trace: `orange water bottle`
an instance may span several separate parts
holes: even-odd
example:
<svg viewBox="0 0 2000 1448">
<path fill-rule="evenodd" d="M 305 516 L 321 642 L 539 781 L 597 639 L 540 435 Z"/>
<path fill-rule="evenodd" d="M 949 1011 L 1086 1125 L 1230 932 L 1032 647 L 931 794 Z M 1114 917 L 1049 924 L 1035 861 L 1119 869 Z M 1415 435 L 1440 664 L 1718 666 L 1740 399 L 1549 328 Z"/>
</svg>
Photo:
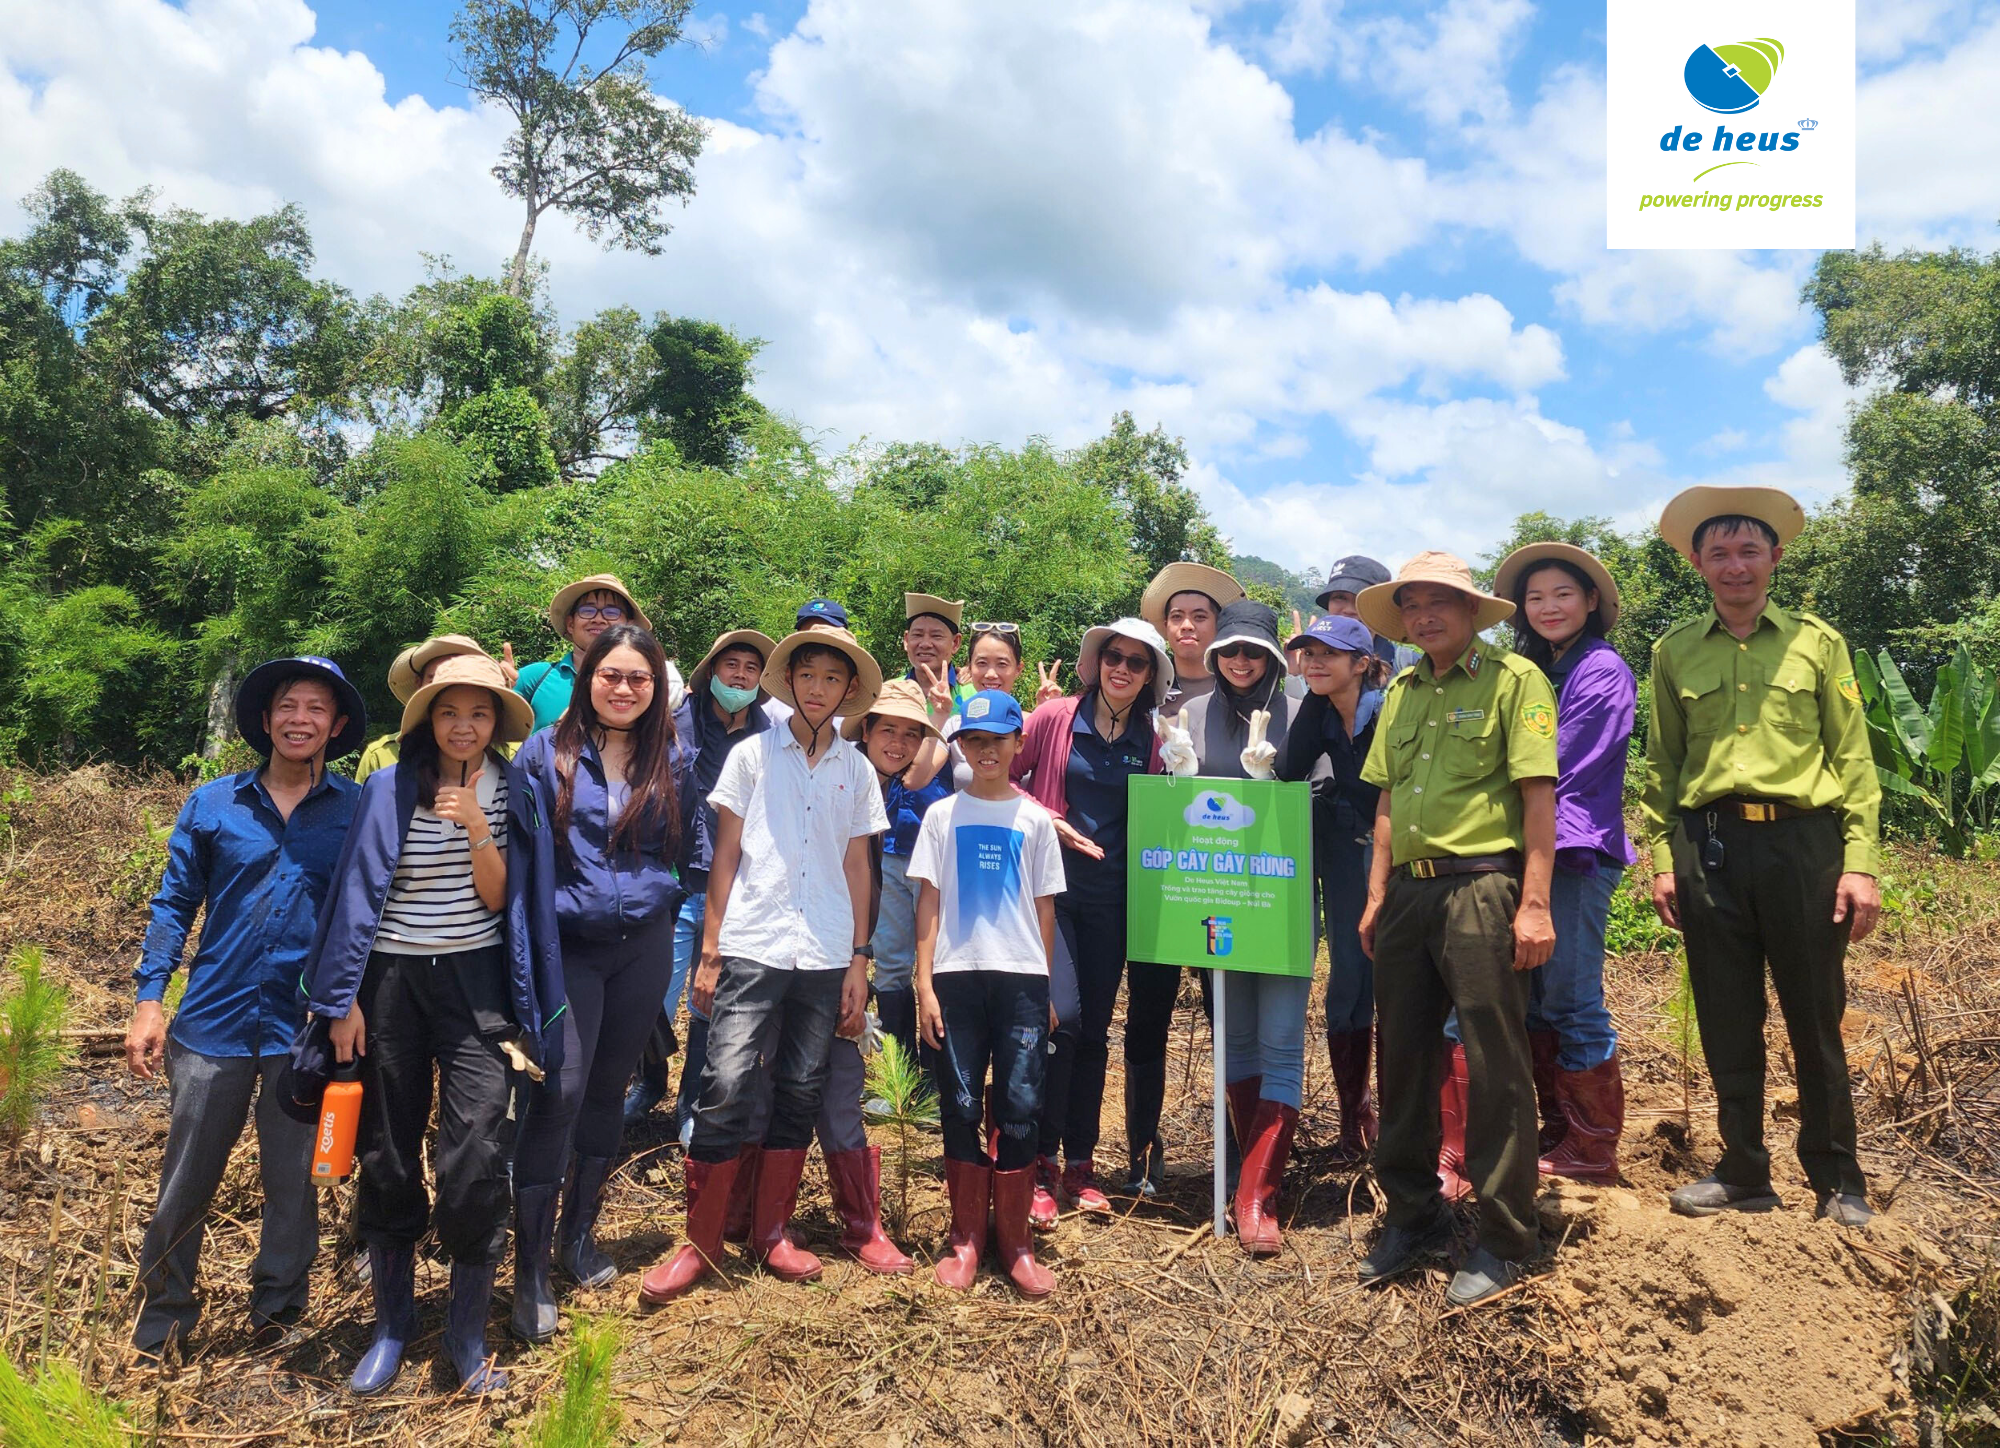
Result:
<svg viewBox="0 0 2000 1448">
<path fill-rule="evenodd" d="M 352 1171 L 353 1155 L 361 1105 L 362 1088 L 358 1078 L 358 1061 L 336 1066 L 335 1077 L 324 1090 L 311 1173 L 314 1182 L 329 1184 L 348 1175 Z"/>
</svg>

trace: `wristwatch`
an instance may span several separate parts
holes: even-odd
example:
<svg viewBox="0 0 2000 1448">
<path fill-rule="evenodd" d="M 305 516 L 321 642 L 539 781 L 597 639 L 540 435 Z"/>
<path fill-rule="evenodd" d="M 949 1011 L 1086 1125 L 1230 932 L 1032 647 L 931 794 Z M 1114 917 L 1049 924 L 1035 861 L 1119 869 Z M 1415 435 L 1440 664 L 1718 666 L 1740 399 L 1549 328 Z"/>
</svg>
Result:
<svg viewBox="0 0 2000 1448">
<path fill-rule="evenodd" d="M 875 950 L 871 941 L 855 946 L 851 953 L 851 957 L 861 957 L 871 960 L 875 960 Z"/>
</svg>

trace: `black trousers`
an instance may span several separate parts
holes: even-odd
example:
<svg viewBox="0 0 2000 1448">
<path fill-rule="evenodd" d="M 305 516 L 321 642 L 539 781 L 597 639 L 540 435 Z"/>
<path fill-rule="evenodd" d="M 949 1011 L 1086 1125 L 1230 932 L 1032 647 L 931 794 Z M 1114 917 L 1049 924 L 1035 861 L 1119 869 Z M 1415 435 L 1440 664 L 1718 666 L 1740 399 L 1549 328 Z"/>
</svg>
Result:
<svg viewBox="0 0 2000 1448">
<path fill-rule="evenodd" d="M 1844 961 L 1851 923 L 1832 920 L 1844 852 L 1838 819 L 1830 813 L 1769 822 L 1733 820 L 1717 812 L 1715 830 L 1724 847 L 1724 867 L 1710 873 L 1699 858 L 1707 833 L 1705 816 L 1682 820 L 1672 846 L 1677 893 L 1701 1042 L 1718 1099 L 1718 1128 L 1725 1145 L 1716 1175 L 1731 1185 L 1761 1190 L 1770 1182 L 1770 1157 L 1763 1141 L 1767 965 L 1786 1027 L 1799 1088 L 1800 1124 L 1795 1150 L 1815 1191 L 1864 1194 L 1867 1186 L 1855 1156 L 1856 1124 L 1840 1024 L 1846 1007 Z"/>
<path fill-rule="evenodd" d="M 567 1008 L 563 1021 L 565 1052 L 561 1070 L 530 1089 L 514 1167 L 517 1184 L 526 1187 L 557 1185 L 566 1173 L 570 1147 L 585 1157 L 612 1157 L 618 1153 L 623 1130 L 623 1095 L 635 1067 L 655 1030 L 659 1002 L 672 975 L 674 922 L 670 918 L 615 941 L 594 941 L 563 935 L 562 952 Z"/>
<path fill-rule="evenodd" d="M 1419 1227 L 1441 1210 L 1439 1086 L 1444 1064 L 1446 1016 L 1456 1007 L 1469 1070 L 1465 1168 L 1479 1200 L 1482 1245 L 1504 1260 L 1521 1260 L 1537 1243 L 1538 1121 L 1526 1024 L 1527 974 L 1513 970 L 1513 919 L 1519 903 L 1521 879 L 1505 873 L 1466 874 L 1415 880 L 1393 873 L 1377 920 L 1374 965 L 1380 1037 L 1381 1130 L 1373 1161 L 1393 1226 Z"/>
<path fill-rule="evenodd" d="M 989 1065 L 999 1138 L 996 1169 L 1009 1172 L 1031 1165 L 1037 1152 L 1045 1072 L 1049 993 L 1047 976 L 991 971 L 949 971 L 933 975 L 933 985 L 944 1019 L 944 1044 L 933 1060 L 945 1156 L 950 1160 L 986 1164 L 984 1111 Z"/>
<path fill-rule="evenodd" d="M 499 1044 L 515 1030 L 507 1013 L 506 963 L 498 946 L 434 957 L 372 953 L 357 999 L 365 1017 L 365 1046 L 360 1075 L 363 1091 L 358 1152 L 357 1223 L 362 1239 L 379 1244 L 415 1243 L 432 1227 L 450 1260 L 474 1265 L 499 1261 L 504 1251 L 510 1200 L 509 1166 L 514 1140 L 513 1075 Z M 425 1186 L 423 1142 L 433 1103 L 433 1069 L 437 1078 L 438 1136 L 431 1156 L 437 1184 L 434 1205 Z"/>
<path fill-rule="evenodd" d="M 1068 891 L 1057 897 L 1057 928 L 1074 967 L 1079 1006 L 1076 1024 L 1060 1023 L 1055 1038 L 1057 1047 L 1047 1064 L 1038 1154 L 1054 1159 L 1060 1154 L 1073 1163 L 1091 1159 L 1097 1146 L 1108 1063 L 1108 1039 L 1120 982 L 1126 967 L 1126 914 L 1123 902 L 1083 902 Z"/>
</svg>

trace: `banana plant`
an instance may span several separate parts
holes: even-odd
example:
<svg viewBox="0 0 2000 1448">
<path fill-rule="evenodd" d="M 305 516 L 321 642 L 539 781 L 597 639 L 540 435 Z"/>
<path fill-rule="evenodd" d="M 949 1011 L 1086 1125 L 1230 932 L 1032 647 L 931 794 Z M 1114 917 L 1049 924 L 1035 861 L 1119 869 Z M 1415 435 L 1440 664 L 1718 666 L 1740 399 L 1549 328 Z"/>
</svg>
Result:
<svg viewBox="0 0 2000 1448">
<path fill-rule="evenodd" d="M 1953 856 L 1966 855 L 1974 832 L 1991 828 L 2000 809 L 2000 691 L 1993 671 L 1982 669 L 1962 644 L 1953 659 L 1938 673 L 1928 707 L 1919 705 L 1886 648 L 1873 657 L 1859 653 L 1855 662 L 1874 759 L 1883 789 L 1920 800 L 1934 815 L 1942 847 Z"/>
</svg>

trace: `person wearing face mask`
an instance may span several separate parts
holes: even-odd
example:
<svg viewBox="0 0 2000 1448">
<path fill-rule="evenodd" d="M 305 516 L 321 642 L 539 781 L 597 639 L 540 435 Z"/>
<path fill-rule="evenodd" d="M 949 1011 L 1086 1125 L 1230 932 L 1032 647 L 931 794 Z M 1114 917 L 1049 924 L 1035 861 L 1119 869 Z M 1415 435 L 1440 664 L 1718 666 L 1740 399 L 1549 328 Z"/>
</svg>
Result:
<svg viewBox="0 0 2000 1448">
<path fill-rule="evenodd" d="M 617 624 L 600 633 L 582 657 L 579 688 L 557 726 L 537 732 L 519 754 L 519 763 L 546 803 L 556 843 L 555 897 L 567 1002 L 562 1066 L 530 1091 L 515 1161 L 516 1255 L 512 1329 L 523 1340 L 541 1343 L 554 1335 L 559 1317 L 549 1273 L 561 1195 L 560 1262 L 581 1287 L 602 1288 L 616 1276 L 616 1267 L 591 1240 L 601 1197 L 618 1149 L 625 1085 L 647 1039 L 651 1015 L 674 968 L 672 939 L 685 892 L 676 877 L 686 765 L 663 692 L 666 656 L 654 636 L 633 624 Z"/>
<path fill-rule="evenodd" d="M 1375 635 L 1357 619 L 1328 613 L 1288 642 L 1307 688 L 1287 736 L 1279 777 L 1312 780 L 1316 914 L 1328 945 L 1329 971 L 1324 1002 L 1327 1049 L 1340 1110 L 1340 1131 L 1333 1160 L 1341 1166 L 1359 1162 L 1373 1146 L 1378 1133 L 1378 1113 L 1371 1085 L 1374 1026 L 1373 966 L 1361 945 L 1358 930 L 1366 899 L 1373 826 L 1380 790 L 1361 777 L 1383 701 L 1384 666 L 1375 650 Z"/>
<path fill-rule="evenodd" d="M 1513 624 L 1517 650 L 1545 672 L 1557 694 L 1558 756 L 1556 854 L 1550 899 L 1557 941 L 1549 961 L 1531 974 L 1528 1022 L 1542 1122 L 1540 1172 L 1598 1183 L 1615 1182 L 1625 1103 L 1615 1027 L 1605 1002 L 1603 974 L 1606 933 L 1612 898 L 1624 871 L 1635 859 L 1624 826 L 1623 807 L 1627 754 L 1635 717 L 1636 683 L 1631 670 L 1604 636 L 1618 619 L 1619 590 L 1604 564 L 1584 550 L 1558 541 L 1527 545 L 1506 557 L 1495 574 L 1494 590 L 1517 604 Z"/>
<path fill-rule="evenodd" d="M 1112 1207 L 1096 1181 L 1094 1163 L 1108 1062 L 1108 1035 L 1126 959 L 1127 781 L 1135 774 L 1160 772 L 1162 766 L 1151 713 L 1175 677 L 1172 659 L 1156 628 L 1141 619 L 1124 618 L 1086 632 L 1076 660 L 1083 695 L 1040 704 L 1026 722 L 1021 749 L 1010 762 L 1010 778 L 1052 813 L 1062 853 L 1065 888 L 1057 900 L 1058 945 L 1051 973 L 1051 1003 L 1058 1017 L 1045 1082 L 1031 1221 L 1040 1230 L 1054 1227 L 1059 1207 L 1057 1193 L 1088 1214 L 1108 1215 Z M 1064 975 L 1072 975 L 1075 994 L 1065 991 Z M 1058 1183 L 1057 1155 L 1065 1157 Z"/>
<path fill-rule="evenodd" d="M 720 634 L 688 677 L 687 694 L 673 715 L 675 739 L 688 764 L 686 787 L 679 797 L 681 815 L 678 877 L 687 892 L 673 934 L 673 968 L 652 1041 L 660 1044 L 671 1038 L 703 929 L 708 874 L 716 822 L 707 800 L 731 749 L 772 726 L 772 701 L 762 686 L 764 663 L 776 643 L 755 629 L 737 629 Z M 707 1019 L 691 1008 L 674 1125 L 683 1148 L 691 1131 L 693 1111 L 706 1058 Z M 628 1127 L 643 1119 L 667 1093 L 666 1051 L 651 1044 L 626 1095 L 624 1114 Z"/>
<path fill-rule="evenodd" d="M 506 1385 L 486 1349 L 485 1330 L 495 1271 L 506 1242 L 517 1072 L 531 1077 L 561 1068 L 565 1001 L 555 900 L 552 838 L 533 782 L 493 746 L 528 734 L 532 713 L 490 657 L 447 658 L 405 707 L 399 761 L 369 776 L 335 873 L 333 894 L 302 976 L 309 1012 L 330 1024 L 327 1040 L 336 1062 L 360 1061 L 362 1109 L 356 1147 L 358 1228 L 369 1250 L 375 1316 L 374 1339 L 349 1381 L 358 1396 L 379 1393 L 393 1381 L 417 1329 L 414 1289 L 416 1244 L 433 1232 L 453 1265 L 443 1344 L 457 1383 L 469 1394 L 493 1393 Z M 426 1152 L 436 1078 L 438 1135 Z"/>
<path fill-rule="evenodd" d="M 1242 584 L 1226 571 L 1190 561 L 1175 561 L 1159 571 L 1144 590 L 1139 615 L 1165 639 L 1174 660 L 1174 681 L 1162 696 L 1158 711 L 1163 719 L 1172 717 L 1185 705 L 1205 696 L 1215 685 L 1204 661 L 1208 645 L 1213 641 L 1221 609 L 1246 595 Z"/>
<path fill-rule="evenodd" d="M 1227 971 L 1221 984 L 1228 996 L 1225 1066 L 1230 1115 L 1241 1158 L 1233 1215 L 1240 1245 L 1250 1255 L 1272 1255 L 1282 1247 L 1275 1203 L 1303 1098 L 1305 1018 L 1311 978 Z M 1273 609 L 1247 597 L 1223 608 L 1205 660 L 1217 685 L 1206 697 L 1183 708 L 1178 722 L 1187 732 L 1195 776 L 1224 779 L 1276 778 L 1296 706 L 1283 689 L 1287 666 Z"/>
<path fill-rule="evenodd" d="M 502 671 L 511 671 L 511 684 L 533 708 L 534 726 L 538 729 L 553 725 L 568 706 L 578 675 L 578 661 L 599 633 L 618 623 L 634 623 L 651 633 L 651 623 L 633 602 L 631 592 L 615 575 L 601 574 L 574 581 L 561 588 L 553 597 L 547 614 L 551 629 L 571 646 L 560 660 L 532 662 L 515 669 L 511 642 L 503 646 Z"/>
</svg>

